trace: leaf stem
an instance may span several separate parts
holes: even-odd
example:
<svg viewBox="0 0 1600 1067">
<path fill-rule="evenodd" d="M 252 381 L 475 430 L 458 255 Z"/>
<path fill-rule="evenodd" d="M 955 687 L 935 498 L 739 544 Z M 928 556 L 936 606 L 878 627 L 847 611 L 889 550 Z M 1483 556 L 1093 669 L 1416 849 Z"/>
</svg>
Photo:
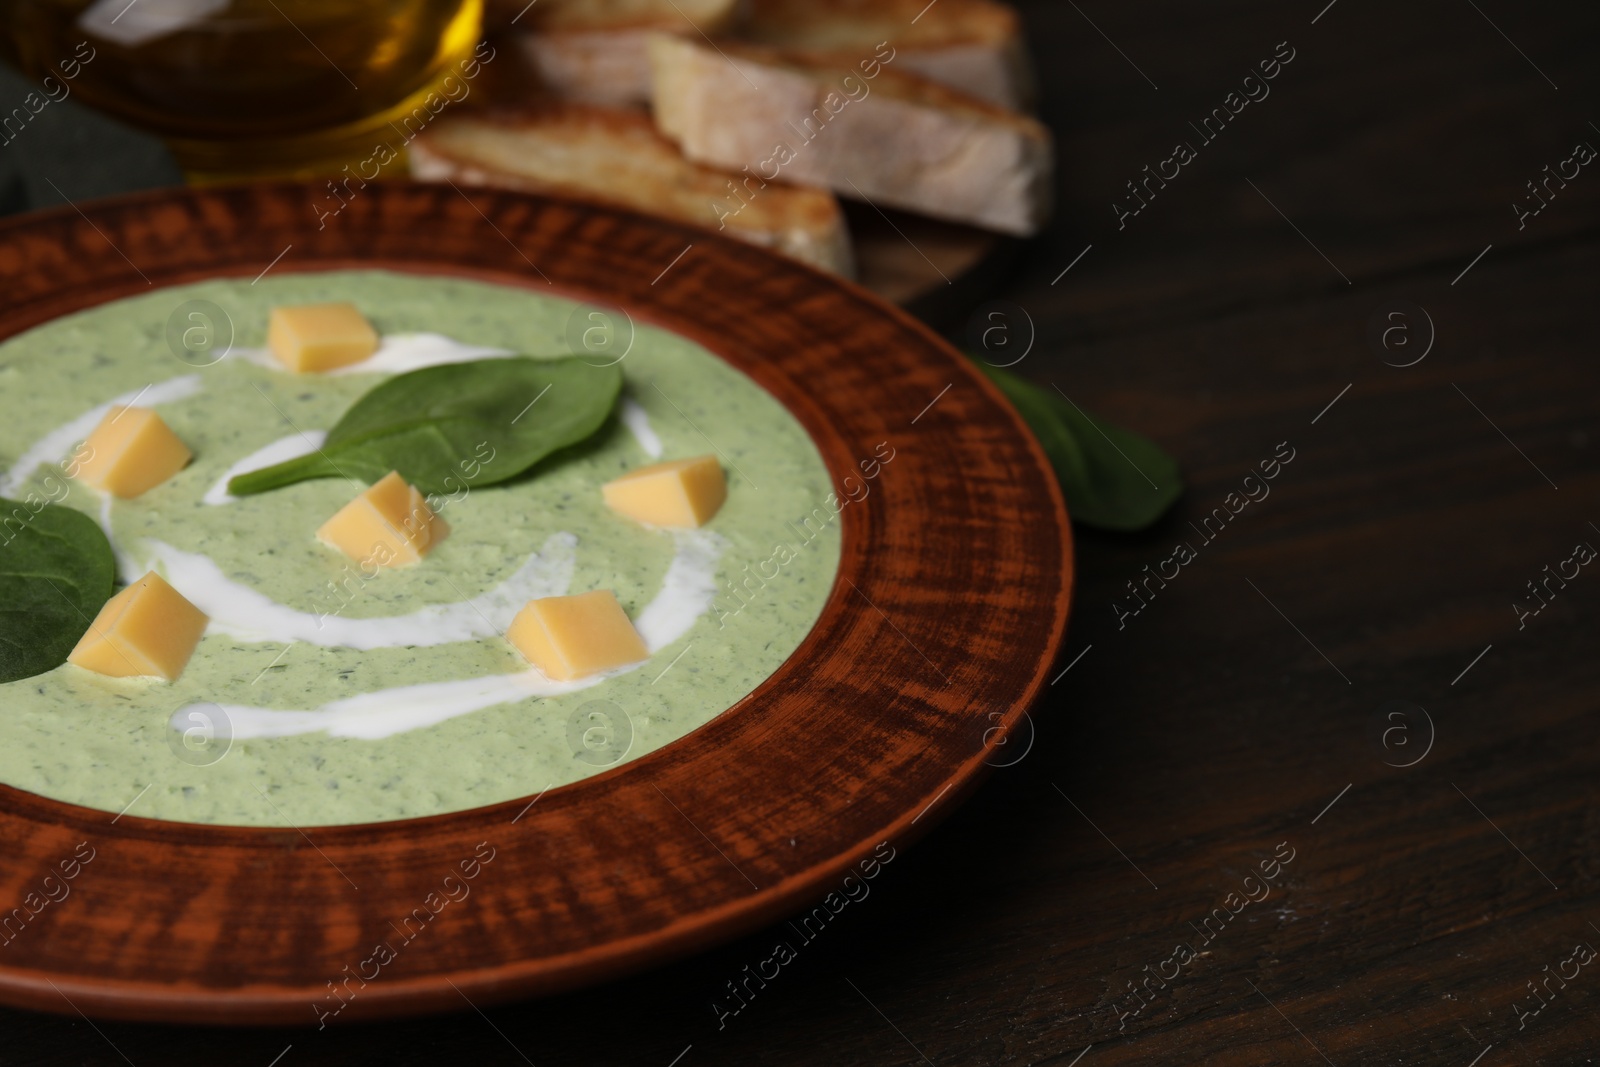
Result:
<svg viewBox="0 0 1600 1067">
<path fill-rule="evenodd" d="M 338 475 L 340 471 L 320 452 L 294 458 L 262 469 L 246 472 L 236 476 L 229 481 L 227 491 L 234 496 L 252 495 L 283 487 L 304 480 Z"/>
</svg>

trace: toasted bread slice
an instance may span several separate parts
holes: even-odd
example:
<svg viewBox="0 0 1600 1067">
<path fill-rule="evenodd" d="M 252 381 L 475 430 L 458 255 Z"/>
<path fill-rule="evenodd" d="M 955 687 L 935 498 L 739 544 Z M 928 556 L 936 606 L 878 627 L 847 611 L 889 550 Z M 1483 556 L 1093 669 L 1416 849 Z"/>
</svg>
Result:
<svg viewBox="0 0 1600 1067">
<path fill-rule="evenodd" d="M 719 34 L 729 28 L 738 13 L 738 0 L 541 0 L 530 6 L 523 0 L 495 0 L 489 11 L 489 23 L 518 31 L 514 40 L 542 84 L 556 94 L 574 100 L 607 105 L 644 104 L 649 98 L 648 36 L 655 31 L 695 36 Z"/>
<path fill-rule="evenodd" d="M 611 106 L 637 105 L 648 101 L 650 94 L 648 43 L 652 30 L 609 30 L 590 32 L 539 33 L 519 35 L 516 43 L 541 85 L 559 96 L 576 101 Z"/>
<path fill-rule="evenodd" d="M 531 5 L 525 0 L 489 0 L 485 21 L 492 27 L 551 32 L 570 32 L 636 29 L 652 29 L 673 32 L 693 32 L 697 29 L 712 35 L 728 27 L 738 13 L 738 0 L 539 0 Z"/>
<path fill-rule="evenodd" d="M 805 52 L 847 68 L 872 55 L 878 42 L 890 41 L 898 51 L 896 69 L 907 70 L 1005 108 L 1017 110 L 1032 106 L 1035 80 L 1022 41 L 1020 20 L 1014 8 L 994 0 L 939 0 L 933 5 L 924 0 L 752 0 L 749 17 L 739 35 L 755 43 Z"/>
<path fill-rule="evenodd" d="M 731 42 L 719 48 L 678 37 L 658 35 L 651 39 L 653 103 L 657 125 L 693 160 L 730 169 L 744 168 L 760 178 L 826 186 L 842 195 L 1021 236 L 1034 234 L 1049 215 L 1054 151 L 1049 131 L 1035 120 L 888 66 L 897 60 L 896 47 L 885 41 L 852 68 L 840 68 L 799 54 Z"/>
<path fill-rule="evenodd" d="M 839 202 L 824 190 L 791 186 L 717 170 L 688 161 L 671 142 L 661 136 L 645 113 L 564 102 L 545 102 L 511 114 L 463 114 L 433 123 L 410 144 L 410 166 L 416 178 L 579 196 L 718 230 L 847 277 L 853 273 L 849 236 Z"/>
</svg>

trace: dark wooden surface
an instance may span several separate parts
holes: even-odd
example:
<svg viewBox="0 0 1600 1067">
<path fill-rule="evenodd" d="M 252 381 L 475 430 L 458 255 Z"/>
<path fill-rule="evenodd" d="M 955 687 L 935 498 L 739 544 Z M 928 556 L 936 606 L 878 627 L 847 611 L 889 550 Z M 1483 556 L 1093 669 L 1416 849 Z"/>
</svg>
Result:
<svg viewBox="0 0 1600 1067">
<path fill-rule="evenodd" d="M 1035 712 L 1037 743 L 885 875 L 721 1030 L 709 1005 L 786 934 L 782 926 L 661 971 L 537 1003 L 324 1033 L 185 1031 L 6 1013 L 2 1062 L 76 1064 L 132 1063 L 317 1063 L 1026 1065 L 1179 1064 L 1577 1064 L 1600 1058 L 1600 974 L 1592 962 L 1520 1027 L 1516 1010 L 1581 941 L 1600 949 L 1597 659 L 1592 650 L 1600 580 L 1588 567 L 1520 631 L 1512 601 L 1596 532 L 1594 294 L 1600 178 L 1587 168 L 1520 232 L 1510 205 L 1581 139 L 1600 148 L 1594 58 L 1600 15 L 1592 6 L 1427 0 L 1403 8 L 1353 0 L 1284 4 L 1040 3 L 1027 12 L 1063 164 L 1061 218 L 1003 295 L 1030 313 L 1039 339 L 1019 370 L 1158 440 L 1181 460 L 1191 489 L 1177 513 L 1147 536 L 1079 536 L 1080 587 L 1066 660 L 1088 649 Z M 1119 233 L 1111 201 L 1284 39 L 1298 55 L 1255 103 Z M 1155 564 L 1284 440 L 1297 458 L 1123 630 L 1110 605 L 1146 563 Z M 1295 852 L 1266 900 L 1249 905 L 1120 1031 L 1126 984 L 1164 960 L 1283 841 Z M 1426 308 L 1438 341 L 1419 365 L 1391 368 L 1368 346 L 1367 321 L 1397 298 Z M 1426 708 L 1434 743 L 1413 767 L 1430 733 L 1419 713 L 1386 720 L 1390 700 Z"/>
</svg>

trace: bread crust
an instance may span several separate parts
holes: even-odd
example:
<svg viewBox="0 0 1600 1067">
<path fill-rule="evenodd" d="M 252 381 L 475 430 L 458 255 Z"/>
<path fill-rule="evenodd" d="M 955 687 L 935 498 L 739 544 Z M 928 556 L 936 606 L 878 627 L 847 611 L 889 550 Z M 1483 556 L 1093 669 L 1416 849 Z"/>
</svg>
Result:
<svg viewBox="0 0 1600 1067">
<path fill-rule="evenodd" d="M 574 32 L 643 29 L 673 32 L 702 32 L 713 35 L 727 30 L 740 15 L 740 0 L 538 0 L 533 5 L 524 0 L 489 0 L 485 20 L 491 27 L 546 32 Z"/>
<path fill-rule="evenodd" d="M 837 200 L 825 190 L 761 181 L 692 162 L 658 132 L 645 112 L 561 101 L 545 101 L 510 111 L 452 116 L 429 127 L 409 145 L 413 177 L 560 195 L 610 204 L 724 232 L 840 275 L 853 276 L 853 259 L 847 225 Z"/>
<path fill-rule="evenodd" d="M 1008 109 L 1021 110 L 1033 106 L 1036 82 L 1023 44 L 1020 20 L 1014 8 L 994 0 L 942 0 L 930 7 L 925 0 L 751 0 L 750 13 L 738 34 L 753 43 L 805 52 L 847 67 L 871 52 L 878 42 L 888 40 L 898 49 L 900 67 Z"/>
<path fill-rule="evenodd" d="M 812 54 L 728 42 L 716 48 L 685 39 L 656 34 L 651 40 L 652 98 L 657 124 L 691 159 L 719 167 L 833 189 L 842 195 L 1021 236 L 1033 235 L 1049 217 L 1053 179 L 1053 142 L 1047 129 L 1033 119 L 890 66 L 898 54 L 890 44 L 851 70 Z"/>
</svg>

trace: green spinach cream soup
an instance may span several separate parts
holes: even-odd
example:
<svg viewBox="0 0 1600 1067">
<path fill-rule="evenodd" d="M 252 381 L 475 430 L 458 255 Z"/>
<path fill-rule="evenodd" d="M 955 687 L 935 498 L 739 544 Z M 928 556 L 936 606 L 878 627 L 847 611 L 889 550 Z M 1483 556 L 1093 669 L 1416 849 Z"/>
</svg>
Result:
<svg viewBox="0 0 1600 1067">
<path fill-rule="evenodd" d="M 0 346 L 0 498 L 62 504 L 94 517 L 111 536 L 123 584 L 153 569 L 210 617 L 204 637 L 177 681 L 109 678 L 72 665 L 0 686 L 0 782 L 59 800 L 137 816 L 194 822 L 275 826 L 356 823 L 432 815 L 530 796 L 645 754 L 696 729 L 749 693 L 793 652 L 819 615 L 838 569 L 840 506 L 816 447 L 790 413 L 749 379 L 696 344 L 660 329 L 589 318 L 592 308 L 518 288 L 370 270 L 200 282 L 114 302 L 40 326 Z M 625 382 L 618 408 L 597 435 L 503 484 L 470 485 L 434 499 L 451 533 L 414 567 L 366 569 L 316 539 L 316 529 L 365 487 L 332 477 L 238 498 L 227 494 L 229 476 L 309 453 L 354 401 L 397 371 L 506 355 L 567 356 L 581 331 L 597 326 L 633 335 L 612 346 Z M 528 599 L 612 589 L 651 653 L 640 667 L 557 683 L 535 671 L 501 635 Z M 112 499 L 62 475 L 75 450 L 112 404 L 153 408 L 195 455 L 177 476 L 132 499 Z M 653 530 L 606 508 L 600 485 L 642 465 L 709 453 L 718 455 L 729 483 L 726 504 L 699 530 Z M 351 301 L 383 337 L 373 359 L 329 374 L 288 374 L 262 348 L 273 306 Z M 185 350 L 183 330 L 235 331 L 229 353 L 212 363 Z M 529 399 L 531 420 L 554 396 Z"/>
</svg>

